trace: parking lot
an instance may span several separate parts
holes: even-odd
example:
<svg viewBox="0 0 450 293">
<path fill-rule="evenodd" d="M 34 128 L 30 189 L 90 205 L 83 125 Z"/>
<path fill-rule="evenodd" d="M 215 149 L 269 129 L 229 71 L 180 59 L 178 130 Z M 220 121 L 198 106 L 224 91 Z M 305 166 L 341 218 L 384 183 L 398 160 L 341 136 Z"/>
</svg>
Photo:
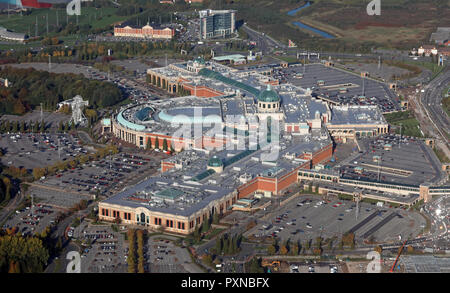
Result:
<svg viewBox="0 0 450 293">
<path fill-rule="evenodd" d="M 204 272 L 195 264 L 192 261 L 186 247 L 175 246 L 169 236 L 162 238 L 159 236 L 148 238 L 147 247 L 149 248 L 147 252 L 147 260 L 151 273 L 199 273 Z"/>
<path fill-rule="evenodd" d="M 116 232 L 112 230 L 111 226 L 107 225 L 90 225 L 86 223 L 83 223 L 74 229 L 73 238 L 81 241 L 83 250 L 81 261 L 81 273 L 127 273 L 127 267 L 126 256 L 127 254 L 127 244 L 125 243 L 124 236 L 120 232 Z"/>
<path fill-rule="evenodd" d="M 80 145 L 79 139 L 67 134 L 46 134 L 32 133 L 28 134 L 1 134 L 0 146 L 6 153 L 1 158 L 2 165 L 13 166 L 22 168 L 31 169 L 38 167 L 44 167 L 55 163 L 60 160 L 62 161 L 69 160 L 78 155 L 88 153 L 87 149 Z"/>
<path fill-rule="evenodd" d="M 383 112 L 390 112 L 400 108 L 394 94 L 390 91 L 387 85 L 367 78 L 364 79 L 364 98 L 360 97 L 363 93 L 363 79 L 357 75 L 341 70 L 335 68 L 327 67 L 321 64 L 308 64 L 303 70 L 303 66 L 297 66 L 274 70 L 273 77 L 283 82 L 288 82 L 306 89 L 309 88 L 313 91 L 313 96 L 324 96 L 341 104 L 360 105 L 378 105 Z M 341 88 L 347 88 L 345 92 L 340 91 Z M 323 81 L 323 85 L 318 84 L 319 80 Z M 347 84 L 353 84 L 350 86 L 344 86 Z"/>
<path fill-rule="evenodd" d="M 356 239 L 360 242 L 365 239 L 371 239 L 375 241 L 389 241 L 398 240 L 398 236 L 407 237 L 411 235 L 415 236 L 422 232 L 426 220 L 420 214 L 389 206 L 381 207 L 364 202 L 360 203 L 358 216 L 356 219 L 356 203 L 350 201 L 332 200 L 324 200 L 320 197 L 314 196 L 305 196 L 292 201 L 282 208 L 275 211 L 265 222 L 261 222 L 246 234 L 262 240 L 275 237 L 282 241 L 289 239 L 293 241 L 301 240 L 303 245 L 306 241 L 317 237 L 328 238 L 337 237 L 339 241 L 343 233 L 351 231 L 355 233 Z M 335 241 L 335 247 L 339 244 Z"/>
<path fill-rule="evenodd" d="M 41 233 L 47 227 L 54 223 L 55 218 L 60 210 L 48 205 L 37 203 L 34 207 L 28 206 L 26 208 L 17 211 L 9 217 L 4 226 L 4 228 L 18 227 L 18 233 L 20 233 L 24 236 L 28 235 L 32 235 L 35 233 Z"/>
<path fill-rule="evenodd" d="M 306 261 L 309 263 L 297 262 L 289 262 L 289 271 L 285 271 L 285 272 L 296 273 L 338 273 L 342 272 L 342 270 L 338 264 L 330 264 L 318 263 L 315 261 Z"/>
<path fill-rule="evenodd" d="M 417 185 L 426 182 L 437 182 L 444 176 L 441 171 L 439 162 L 432 150 L 420 140 L 392 135 L 388 135 L 374 139 L 363 139 L 360 144 L 364 146 L 364 151 L 347 164 L 340 167 L 341 174 L 346 178 L 355 179 L 359 179 L 363 178 L 372 181 L 377 181 L 390 182 L 413 185 Z"/>
<path fill-rule="evenodd" d="M 83 194 L 95 194 L 98 192 L 103 195 L 110 195 L 123 189 L 131 181 L 135 181 L 138 177 L 148 176 L 156 172 L 159 167 L 159 161 L 148 155 L 137 155 L 126 153 L 120 153 L 104 159 L 87 163 L 79 168 L 74 168 L 60 173 L 45 180 L 40 184 L 49 187 L 59 188 Z"/>
<path fill-rule="evenodd" d="M 400 76 L 409 73 L 410 71 L 398 67 L 390 66 L 384 64 L 378 68 L 378 62 L 374 63 L 358 63 L 347 63 L 345 67 L 350 70 L 357 72 L 370 72 L 370 75 L 374 77 L 388 81 L 393 81 L 393 75 Z"/>
<path fill-rule="evenodd" d="M 418 255 L 416 256 L 401 256 L 399 261 L 402 266 L 404 266 L 407 273 L 450 273 L 450 257 L 439 257 L 428 255 Z"/>
<path fill-rule="evenodd" d="M 82 200 L 89 200 L 92 198 L 75 192 L 68 192 L 64 190 L 58 190 L 45 188 L 37 186 L 30 186 L 28 194 L 33 195 L 35 199 L 38 199 L 41 203 L 65 209 L 74 207 L 77 204 Z"/>
<path fill-rule="evenodd" d="M 70 115 L 57 112 L 51 112 L 43 111 L 43 121 L 45 122 L 46 132 L 52 132 L 58 128 L 60 122 L 66 123 L 70 119 Z M 28 126 L 30 121 L 33 123 L 40 122 L 41 118 L 41 114 L 39 110 L 34 110 L 32 111 L 20 116 L 18 115 L 2 115 L 1 120 L 13 122 L 19 121 L 20 123 L 25 122 Z"/>
</svg>

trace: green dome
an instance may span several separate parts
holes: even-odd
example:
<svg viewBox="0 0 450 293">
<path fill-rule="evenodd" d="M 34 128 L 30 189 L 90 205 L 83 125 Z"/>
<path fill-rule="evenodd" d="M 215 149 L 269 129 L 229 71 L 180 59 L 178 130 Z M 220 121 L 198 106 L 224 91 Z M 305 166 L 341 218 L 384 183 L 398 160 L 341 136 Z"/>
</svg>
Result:
<svg viewBox="0 0 450 293">
<path fill-rule="evenodd" d="M 223 163 L 221 159 L 216 156 L 214 156 L 210 158 L 208 162 L 208 166 L 211 167 L 218 167 L 223 166 Z"/>
<path fill-rule="evenodd" d="M 196 58 L 195 61 L 196 62 L 200 64 L 205 64 L 205 61 L 203 57 L 200 56 Z"/>
<path fill-rule="evenodd" d="M 277 93 L 273 90 L 272 91 L 271 87 L 269 83 L 266 90 L 262 91 L 258 97 L 258 100 L 261 102 L 279 102 L 280 100 L 280 99 Z"/>
</svg>

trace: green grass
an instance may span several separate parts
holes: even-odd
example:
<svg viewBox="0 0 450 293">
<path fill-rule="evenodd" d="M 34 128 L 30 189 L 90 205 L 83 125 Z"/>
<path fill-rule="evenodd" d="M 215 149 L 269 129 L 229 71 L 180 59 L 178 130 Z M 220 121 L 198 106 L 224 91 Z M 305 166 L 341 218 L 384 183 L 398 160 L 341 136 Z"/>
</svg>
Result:
<svg viewBox="0 0 450 293">
<path fill-rule="evenodd" d="M 204 238 L 209 240 L 210 239 L 214 238 L 217 235 L 221 233 L 224 229 L 216 228 L 214 228 L 209 234 L 204 237 Z"/>
<path fill-rule="evenodd" d="M 450 159 L 446 156 L 444 152 L 439 149 L 435 147 L 434 149 L 433 147 L 433 150 L 438 158 L 442 163 L 450 163 Z"/>
<path fill-rule="evenodd" d="M 286 62 L 291 63 L 296 63 L 301 61 L 296 58 L 297 57 L 288 56 L 274 56 L 275 59 L 279 59 Z"/>
<path fill-rule="evenodd" d="M 442 71 L 445 68 L 442 66 L 438 66 L 438 64 L 430 62 L 423 61 L 419 62 L 409 61 L 411 60 L 407 60 L 403 62 L 409 65 L 418 66 L 419 66 L 429 70 L 433 73 L 431 79 L 433 79 L 439 75 Z"/>
<path fill-rule="evenodd" d="M 419 137 L 423 137 L 421 132 L 419 123 L 412 113 L 411 111 L 403 111 L 405 112 L 400 112 L 385 114 L 385 117 L 388 123 L 395 126 L 395 133 L 400 134 L 407 136 Z"/>
<path fill-rule="evenodd" d="M 352 195 L 344 194 L 339 194 L 338 197 L 339 200 L 353 200 L 353 196 Z"/>
<path fill-rule="evenodd" d="M 419 211 L 423 204 L 424 204 L 424 200 L 423 199 L 419 201 L 412 206 L 411 205 L 411 209 L 418 211 Z"/>
<path fill-rule="evenodd" d="M 381 200 L 378 200 L 367 198 L 365 198 L 360 201 L 363 202 L 372 204 L 376 204 Z"/>
<path fill-rule="evenodd" d="M 19 32 L 29 34 L 34 37 L 35 33 L 35 29 L 36 17 L 38 21 L 38 34 L 40 35 L 45 34 L 47 30 L 46 25 L 46 19 L 48 14 L 49 33 L 55 32 L 57 16 L 55 15 L 58 13 L 59 26 L 64 25 L 68 22 L 76 23 L 77 16 L 66 16 L 66 9 L 33 9 L 29 15 L 9 15 L 9 19 L 7 15 L 0 15 L 0 25 L 15 32 Z M 117 8 L 108 7 L 100 9 L 93 7 L 81 7 L 81 16 L 78 16 L 78 25 L 89 24 L 95 29 L 106 27 L 116 22 L 130 18 L 130 16 L 119 16 L 115 15 Z"/>
<path fill-rule="evenodd" d="M 450 97 L 449 93 L 450 89 L 450 86 L 443 90 L 442 95 L 443 99 L 442 100 L 442 106 L 445 112 L 450 116 Z"/>
</svg>

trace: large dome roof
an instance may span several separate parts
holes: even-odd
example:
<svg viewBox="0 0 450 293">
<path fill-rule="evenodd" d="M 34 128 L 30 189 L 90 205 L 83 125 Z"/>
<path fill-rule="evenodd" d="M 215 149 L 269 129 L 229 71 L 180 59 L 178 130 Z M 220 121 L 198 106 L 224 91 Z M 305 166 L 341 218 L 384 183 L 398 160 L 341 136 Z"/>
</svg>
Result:
<svg viewBox="0 0 450 293">
<path fill-rule="evenodd" d="M 272 91 L 271 87 L 269 83 L 266 90 L 262 91 L 258 97 L 258 100 L 262 102 L 279 102 L 280 100 L 280 99 L 277 93 L 273 90 Z"/>
</svg>

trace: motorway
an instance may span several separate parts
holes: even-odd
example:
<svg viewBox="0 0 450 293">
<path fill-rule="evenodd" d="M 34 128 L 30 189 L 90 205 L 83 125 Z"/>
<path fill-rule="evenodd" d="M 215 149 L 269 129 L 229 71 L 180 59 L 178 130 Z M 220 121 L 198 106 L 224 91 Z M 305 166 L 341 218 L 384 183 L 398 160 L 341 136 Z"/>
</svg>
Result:
<svg viewBox="0 0 450 293">
<path fill-rule="evenodd" d="M 422 95 L 420 101 L 420 105 L 424 110 L 427 117 L 435 128 L 433 132 L 437 133 L 436 137 L 438 138 L 437 143 L 444 152 L 445 152 L 446 156 L 450 158 L 449 141 L 448 131 L 450 127 L 450 120 L 448 116 L 442 108 L 442 91 L 450 85 L 450 69 L 448 64 L 441 74 L 422 89 L 425 91 Z"/>
<path fill-rule="evenodd" d="M 257 31 L 249 27 L 245 24 L 242 27 L 244 31 L 248 34 L 250 40 L 256 41 L 257 42 L 257 46 L 262 52 L 265 55 L 271 51 L 276 48 L 285 49 L 287 48 L 287 46 L 277 41 L 265 34 Z"/>
<path fill-rule="evenodd" d="M 450 120 L 448 116 L 445 112 L 442 107 L 442 94 L 443 90 L 447 88 L 450 84 L 450 66 L 447 66 L 442 73 L 429 84 L 425 88 L 425 92 L 422 98 L 422 102 L 427 110 L 428 110 L 434 123 L 435 123 L 437 127 L 444 130 L 448 130 L 450 124 Z M 449 140 L 447 136 L 445 138 L 447 145 Z"/>
</svg>

